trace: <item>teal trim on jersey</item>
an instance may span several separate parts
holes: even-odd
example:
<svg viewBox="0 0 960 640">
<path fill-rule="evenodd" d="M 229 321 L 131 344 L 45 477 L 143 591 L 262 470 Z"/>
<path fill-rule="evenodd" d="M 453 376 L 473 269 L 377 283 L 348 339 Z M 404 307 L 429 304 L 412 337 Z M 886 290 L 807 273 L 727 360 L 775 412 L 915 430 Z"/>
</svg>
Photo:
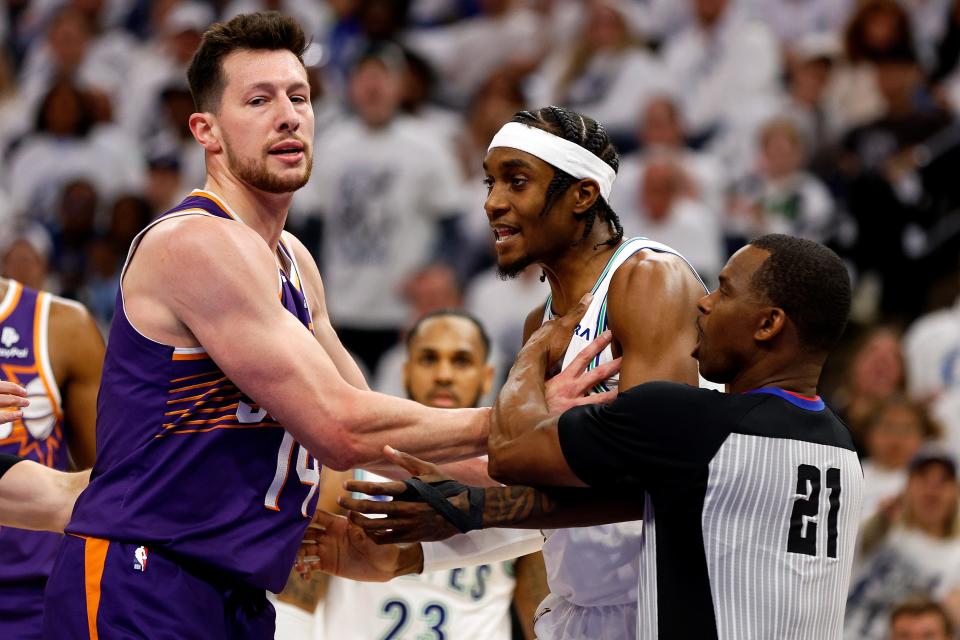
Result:
<svg viewBox="0 0 960 640">
<path fill-rule="evenodd" d="M 614 261 L 621 252 L 630 244 L 638 240 L 648 240 L 648 238 L 642 237 L 631 237 L 624 241 L 615 251 L 608 260 L 607 264 L 591 289 L 592 294 L 596 292 L 605 277 L 609 271 Z M 552 310 L 552 293 L 550 293 L 547 298 L 545 307 L 548 318 L 552 320 L 555 316 Z"/>
</svg>

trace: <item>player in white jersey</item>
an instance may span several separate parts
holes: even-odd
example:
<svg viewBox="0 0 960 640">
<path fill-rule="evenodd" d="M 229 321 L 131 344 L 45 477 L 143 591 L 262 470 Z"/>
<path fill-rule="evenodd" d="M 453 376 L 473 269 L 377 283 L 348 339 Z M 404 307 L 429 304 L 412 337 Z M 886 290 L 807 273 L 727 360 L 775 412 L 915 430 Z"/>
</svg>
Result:
<svg viewBox="0 0 960 640">
<path fill-rule="evenodd" d="M 537 553 L 519 559 L 406 575 L 385 583 L 363 582 L 342 578 L 331 577 L 316 619 L 316 639 L 395 640 L 410 637 L 443 638 L 482 638 L 486 640 L 510 640 L 511 636 L 510 606 L 515 602 L 519 619 L 528 621 L 525 637 L 532 640 L 532 621 L 536 606 L 546 594 L 542 556 Z M 492 386 L 494 371 L 488 361 L 490 342 L 481 324 L 470 315 L 457 311 L 439 311 L 424 316 L 409 332 L 406 339 L 408 358 L 403 371 L 408 398 L 429 406 L 451 408 L 475 407 Z M 357 480 L 386 481 L 383 477 L 364 470 L 354 470 L 353 475 Z"/>
<path fill-rule="evenodd" d="M 393 501 L 348 501 L 349 509 L 388 516 L 377 520 L 351 513 L 350 519 L 375 540 L 433 539 L 472 527 L 573 526 L 644 516 L 644 534 L 640 567 L 638 638 L 840 640 L 864 481 L 849 431 L 815 393 L 823 364 L 844 329 L 852 295 L 844 263 L 829 249 L 807 240 L 772 234 L 757 239 L 733 256 L 721 272 L 719 289 L 698 301 L 699 339 L 692 349 L 706 378 L 730 386 L 726 394 L 663 381 L 644 384 L 622 393 L 609 405 L 574 408 L 558 418 L 550 415 L 544 387 L 545 371 L 567 349 L 568 333 L 586 310 L 587 296 L 575 313 L 545 325 L 528 340 L 499 396 L 492 421 L 489 452 L 491 474 L 500 481 L 544 487 L 514 486 L 482 489 L 446 482 L 436 467 L 397 452 L 391 455 L 416 477 L 404 483 L 347 483 L 350 490 L 395 497 Z M 595 499 L 614 488 L 621 497 L 619 515 L 596 509 Z"/>
<path fill-rule="evenodd" d="M 690 352 L 697 335 L 694 328 L 695 302 L 706 290 L 690 264 L 669 247 L 641 238 L 625 240 L 618 218 L 607 203 L 618 163 L 618 155 L 602 126 L 592 119 L 558 107 L 548 107 L 535 112 L 521 112 L 495 136 L 484 162 L 489 194 L 484 207 L 495 236 L 498 267 L 503 275 L 512 276 L 536 262 L 550 281 L 551 298 L 529 314 L 524 327 L 525 339 L 549 316 L 566 314 L 587 291 L 595 294 L 589 318 L 573 331 L 564 363 L 609 327 L 613 332 L 614 342 L 590 364 L 594 374 L 623 364 L 619 377 L 597 382 L 600 399 L 613 399 L 617 388 L 626 389 L 657 378 L 697 385 L 699 369 Z M 550 533 L 543 549 L 551 594 L 538 609 L 536 631 L 540 640 L 617 640 L 633 638 L 636 627 L 636 586 L 642 529 L 640 523 L 622 523 Z"/>
</svg>

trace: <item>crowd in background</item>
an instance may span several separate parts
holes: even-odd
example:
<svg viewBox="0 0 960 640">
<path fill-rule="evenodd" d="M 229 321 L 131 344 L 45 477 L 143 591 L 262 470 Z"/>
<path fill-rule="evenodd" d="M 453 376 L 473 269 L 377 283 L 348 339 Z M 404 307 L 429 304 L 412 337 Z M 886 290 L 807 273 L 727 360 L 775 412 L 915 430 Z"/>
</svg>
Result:
<svg viewBox="0 0 960 640">
<path fill-rule="evenodd" d="M 828 243 L 848 262 L 855 289 L 851 327 L 823 382 L 828 401 L 848 422 L 862 451 L 869 496 L 848 610 L 849 638 L 885 638 L 893 606 L 909 596 L 924 595 L 940 603 L 954 622 L 960 622 L 960 525 L 956 457 L 960 452 L 960 7 L 958 0 L 228 0 L 5 0 L 0 21 L 0 265 L 3 275 L 83 301 L 105 329 L 110 322 L 123 261 L 134 234 L 204 180 L 204 158 L 186 123 L 193 107 L 184 72 L 208 24 L 244 12 L 275 8 L 297 18 L 313 41 L 305 54 L 317 123 L 312 180 L 294 199 L 288 227 L 302 237 L 321 265 L 330 312 L 340 335 L 380 389 L 399 393 L 400 336 L 421 315 L 437 308 L 466 308 L 485 322 L 504 364 L 520 346 L 523 318 L 546 297 L 547 287 L 534 267 L 509 282 L 497 278 L 485 213 L 482 157 L 495 131 L 519 109 L 556 104 L 579 110 L 604 123 L 623 155 L 611 202 L 628 235 L 644 235 L 678 248 L 711 283 L 730 254 L 758 234 L 780 231 Z"/>
</svg>

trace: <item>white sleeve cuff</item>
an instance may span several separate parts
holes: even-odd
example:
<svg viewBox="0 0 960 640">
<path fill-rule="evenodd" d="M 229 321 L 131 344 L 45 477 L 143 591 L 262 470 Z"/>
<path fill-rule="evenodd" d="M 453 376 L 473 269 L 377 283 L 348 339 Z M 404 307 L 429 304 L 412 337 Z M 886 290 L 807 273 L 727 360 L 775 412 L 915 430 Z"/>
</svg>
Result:
<svg viewBox="0 0 960 640">
<path fill-rule="evenodd" d="M 422 543 L 423 557 L 423 573 L 501 562 L 540 551 L 545 541 L 541 530 L 509 529 L 499 529 L 493 528 L 477 530 L 464 534 L 459 534 L 443 541 Z"/>
</svg>

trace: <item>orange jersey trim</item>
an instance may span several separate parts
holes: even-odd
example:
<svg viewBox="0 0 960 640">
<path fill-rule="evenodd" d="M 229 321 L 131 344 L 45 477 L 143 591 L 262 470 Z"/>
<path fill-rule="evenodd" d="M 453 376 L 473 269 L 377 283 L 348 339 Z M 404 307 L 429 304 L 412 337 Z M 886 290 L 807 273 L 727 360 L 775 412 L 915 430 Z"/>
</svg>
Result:
<svg viewBox="0 0 960 640">
<path fill-rule="evenodd" d="M 0 309 L 0 322 L 4 321 L 17 307 L 19 303 L 23 289 L 23 286 L 18 282 L 10 280 L 8 286 L 14 287 L 14 292 L 11 299 L 9 307 L 5 309 Z"/>
<path fill-rule="evenodd" d="M 214 380 L 196 384 L 169 390 L 169 394 L 179 393 L 185 391 L 193 389 L 197 389 L 210 386 L 227 380 L 226 376 L 222 376 Z"/>
<path fill-rule="evenodd" d="M 199 360 L 210 359 L 209 355 L 205 353 L 174 353 L 172 357 L 173 361 L 184 361 Z"/>
<path fill-rule="evenodd" d="M 242 395 L 242 393 L 238 391 L 229 395 L 207 397 L 210 393 L 227 391 L 230 389 L 223 387 L 217 387 L 199 395 L 167 401 L 167 405 L 181 403 L 205 398 L 204 402 L 211 402 L 232 400 L 239 399 Z"/>
<path fill-rule="evenodd" d="M 211 375 L 222 375 L 222 372 L 218 370 L 213 370 L 215 371 L 210 371 L 177 378 L 170 380 L 170 384 L 173 384 L 195 379 Z"/>
<path fill-rule="evenodd" d="M 110 544 L 108 540 L 86 537 L 84 541 L 84 560 L 85 588 L 88 630 L 90 640 L 99 640 L 97 625 L 97 619 L 101 596 L 101 584 L 107 552 Z"/>
<path fill-rule="evenodd" d="M 164 415 L 168 416 L 175 415 L 180 415 L 193 412 L 196 413 L 213 413 L 235 409 L 239 406 L 238 402 L 227 406 L 211 408 L 189 409 L 185 409 L 166 412 Z"/>
<path fill-rule="evenodd" d="M 41 380 L 49 400 L 54 413 L 58 421 L 63 421 L 63 415 L 58 403 L 53 393 L 51 384 L 47 376 L 48 373 L 43 365 L 43 355 L 40 350 L 41 346 L 40 326 L 44 299 L 48 294 L 44 292 L 39 292 L 37 300 L 33 325 L 34 337 L 34 354 L 38 376 Z"/>
<path fill-rule="evenodd" d="M 283 428 L 280 424 L 273 422 L 262 422 L 253 424 L 242 424 L 238 423 L 234 424 L 217 425 L 202 429 L 178 430 L 169 430 L 164 433 L 155 435 L 154 438 L 160 438 L 172 435 L 204 433 L 216 430 L 225 429 L 241 429 L 264 428 Z"/>
<path fill-rule="evenodd" d="M 200 197 L 205 198 L 213 202 L 231 219 L 240 222 L 231 212 L 229 208 L 226 204 L 209 192 L 204 192 L 196 190 L 189 195 L 196 197 Z"/>
</svg>

